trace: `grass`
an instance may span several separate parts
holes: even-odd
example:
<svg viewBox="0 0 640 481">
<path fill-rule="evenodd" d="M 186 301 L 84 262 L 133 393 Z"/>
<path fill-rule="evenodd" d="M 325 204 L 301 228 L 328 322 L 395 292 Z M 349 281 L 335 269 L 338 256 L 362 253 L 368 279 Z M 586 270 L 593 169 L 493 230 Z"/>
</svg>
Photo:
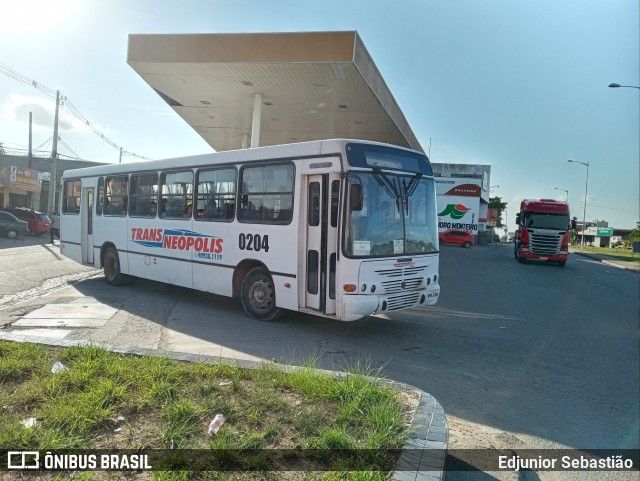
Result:
<svg viewBox="0 0 640 481">
<path fill-rule="evenodd" d="M 341 379 L 317 373 L 310 362 L 306 367 L 286 372 L 266 363 L 255 370 L 227 364 L 187 363 L 161 358 L 117 354 L 92 346 L 64 348 L 0 341 L 0 449 L 23 450 L 80 449 L 213 449 L 232 457 L 241 450 L 303 450 L 329 460 L 334 450 L 401 449 L 408 436 L 407 409 L 392 389 L 381 386 L 368 377 L 373 372 L 363 366 Z M 150 471 L 139 475 L 157 481 L 208 479 L 382 480 L 390 479 L 392 471 L 371 471 L 371 464 L 358 465 L 359 471 L 341 471 L 338 463 L 320 471 L 268 471 L 268 463 L 258 455 L 251 458 L 250 471 Z M 40 479 L 71 480 L 116 479 L 115 472 L 95 472 L 55 474 Z M 217 412 L 224 414 L 226 421 L 215 436 L 207 435 L 208 424 Z M 38 422 L 34 428 L 26 428 L 20 421 L 34 416 Z M 57 360 L 68 368 L 53 375 L 51 368 Z"/>
<path fill-rule="evenodd" d="M 633 262 L 640 263 L 640 254 L 634 254 L 631 249 L 620 249 L 601 247 L 596 247 L 584 246 L 584 252 L 587 253 L 605 255 L 614 259 L 625 261 L 629 261 Z M 571 252 L 581 252 L 581 246 L 577 245 L 570 247 Z"/>
</svg>

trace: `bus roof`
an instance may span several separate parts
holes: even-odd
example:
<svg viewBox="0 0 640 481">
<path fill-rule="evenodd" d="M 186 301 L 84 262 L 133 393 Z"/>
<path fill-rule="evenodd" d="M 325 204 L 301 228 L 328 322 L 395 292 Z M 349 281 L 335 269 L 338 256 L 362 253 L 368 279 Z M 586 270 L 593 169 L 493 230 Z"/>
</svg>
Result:
<svg viewBox="0 0 640 481">
<path fill-rule="evenodd" d="M 358 143 L 391 147 L 424 155 L 424 153 L 415 151 L 408 148 L 375 142 L 352 139 L 331 139 L 289 144 L 210 153 L 190 156 L 134 162 L 122 164 L 113 164 L 66 170 L 62 178 L 95 176 L 135 172 L 141 172 L 153 170 L 178 169 L 182 167 L 190 168 L 214 164 L 220 164 L 257 161 L 267 159 L 275 160 L 280 159 L 286 160 L 298 157 L 311 157 L 322 156 L 343 151 L 346 143 Z"/>
</svg>

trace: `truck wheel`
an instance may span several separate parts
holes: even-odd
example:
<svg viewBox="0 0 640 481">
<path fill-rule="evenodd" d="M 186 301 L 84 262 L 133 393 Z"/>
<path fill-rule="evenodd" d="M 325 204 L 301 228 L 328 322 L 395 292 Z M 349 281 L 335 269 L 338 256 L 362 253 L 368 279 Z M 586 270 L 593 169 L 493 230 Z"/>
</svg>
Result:
<svg viewBox="0 0 640 481">
<path fill-rule="evenodd" d="M 559 261 L 558 264 L 558 266 L 563 267 L 565 266 L 566 262 L 567 261 Z"/>
<path fill-rule="evenodd" d="M 276 307 L 275 288 L 272 280 L 269 274 L 261 267 L 255 267 L 249 271 L 242 282 L 241 291 L 241 303 L 246 313 L 253 318 L 262 321 L 273 321 L 283 315 L 282 309 Z"/>
<path fill-rule="evenodd" d="M 128 276 L 121 273 L 118 253 L 116 249 L 110 246 L 106 251 L 104 257 L 104 273 L 106 281 L 111 285 L 118 286 L 125 284 L 128 280 Z"/>
</svg>

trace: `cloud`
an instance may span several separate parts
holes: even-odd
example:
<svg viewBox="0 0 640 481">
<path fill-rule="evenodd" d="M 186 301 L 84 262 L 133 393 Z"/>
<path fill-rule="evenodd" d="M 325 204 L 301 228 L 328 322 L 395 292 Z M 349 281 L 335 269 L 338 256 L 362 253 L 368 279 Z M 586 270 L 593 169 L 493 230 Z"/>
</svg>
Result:
<svg viewBox="0 0 640 481">
<path fill-rule="evenodd" d="M 10 94 L 4 106 L 4 115 L 7 120 L 13 122 L 28 124 L 29 112 L 32 112 L 32 123 L 34 130 L 48 130 L 53 133 L 55 114 L 55 100 L 40 97 L 26 96 L 15 94 Z M 59 133 L 93 133 L 90 127 L 76 117 L 62 105 L 59 111 L 58 127 Z M 92 122 L 92 125 L 103 134 L 107 135 L 109 130 Z"/>
</svg>

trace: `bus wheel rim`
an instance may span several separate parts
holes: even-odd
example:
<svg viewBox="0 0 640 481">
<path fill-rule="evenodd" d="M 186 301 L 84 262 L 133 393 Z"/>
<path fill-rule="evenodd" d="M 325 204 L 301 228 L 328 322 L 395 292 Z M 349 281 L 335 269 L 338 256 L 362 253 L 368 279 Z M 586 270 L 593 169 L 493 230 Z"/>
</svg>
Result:
<svg viewBox="0 0 640 481">
<path fill-rule="evenodd" d="M 263 279 L 260 279 L 252 284 L 249 294 L 249 297 L 251 304 L 255 309 L 264 311 L 269 309 L 272 305 L 273 299 L 273 288 L 267 280 Z"/>
</svg>

